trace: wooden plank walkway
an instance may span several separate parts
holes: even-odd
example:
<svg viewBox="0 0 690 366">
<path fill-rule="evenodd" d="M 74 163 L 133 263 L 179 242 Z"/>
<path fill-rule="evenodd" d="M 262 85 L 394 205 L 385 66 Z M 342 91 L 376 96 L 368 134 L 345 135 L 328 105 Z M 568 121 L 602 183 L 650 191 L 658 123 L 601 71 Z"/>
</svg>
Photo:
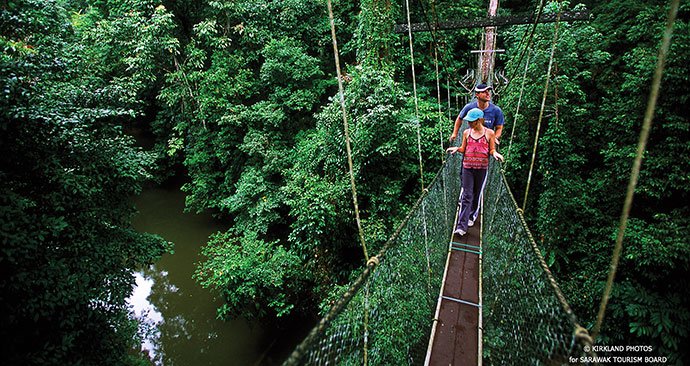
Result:
<svg viewBox="0 0 690 366">
<path fill-rule="evenodd" d="M 480 317 L 480 249 L 480 219 L 463 237 L 453 236 L 447 261 L 445 279 L 442 290 L 442 295 L 437 306 L 436 321 L 431 337 L 425 364 L 434 366 L 463 365 L 479 365 L 480 341 L 479 337 Z"/>
</svg>

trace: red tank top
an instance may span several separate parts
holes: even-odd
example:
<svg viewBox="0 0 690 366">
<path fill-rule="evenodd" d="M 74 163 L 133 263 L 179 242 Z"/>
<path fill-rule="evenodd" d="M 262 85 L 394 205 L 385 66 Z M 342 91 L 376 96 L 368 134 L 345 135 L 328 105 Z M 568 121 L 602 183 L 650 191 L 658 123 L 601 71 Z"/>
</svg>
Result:
<svg viewBox="0 0 690 366">
<path fill-rule="evenodd" d="M 485 128 L 484 133 L 480 138 L 474 139 L 471 135 L 471 131 L 468 135 L 464 156 L 463 167 L 469 169 L 487 169 L 489 160 L 489 144 L 485 134 Z"/>
</svg>

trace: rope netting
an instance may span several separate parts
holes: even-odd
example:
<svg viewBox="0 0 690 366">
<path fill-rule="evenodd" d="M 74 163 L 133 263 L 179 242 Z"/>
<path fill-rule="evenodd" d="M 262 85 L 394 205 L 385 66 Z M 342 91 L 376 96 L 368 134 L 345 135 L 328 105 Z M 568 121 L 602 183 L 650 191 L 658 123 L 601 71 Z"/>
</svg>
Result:
<svg viewBox="0 0 690 366">
<path fill-rule="evenodd" d="M 461 183 L 459 178 L 461 162 L 461 154 L 450 155 L 432 183 L 425 191 L 397 230 L 350 288 L 290 356 L 284 365 L 362 365 L 366 351 L 367 363 L 373 365 L 399 365 L 423 363 L 433 322 L 433 316 L 442 281 L 449 240 L 454 223 L 456 207 Z"/>
<path fill-rule="evenodd" d="M 284 365 L 365 365 L 416 365 L 424 363 L 446 259 L 460 188 L 461 154 L 450 155 L 433 182 L 379 253 L 369 261 L 364 271 L 286 361 Z M 567 364 L 570 357 L 579 357 L 587 353 L 582 350 L 592 343 L 586 330 L 580 327 L 544 261 L 497 163 L 491 166 L 484 205 L 482 257 L 483 325 L 483 359 L 486 364 L 527 364 L 538 365 Z"/>
<path fill-rule="evenodd" d="M 569 364 L 569 357 L 579 357 L 587 354 L 583 350 L 592 343 L 586 330 L 578 324 L 575 316 L 561 293 L 532 236 L 503 174 L 499 169 L 500 163 L 491 164 L 486 190 L 487 195 L 484 202 L 482 277 L 483 305 L 483 358 L 485 363 L 492 365 L 554 365 Z"/>
</svg>

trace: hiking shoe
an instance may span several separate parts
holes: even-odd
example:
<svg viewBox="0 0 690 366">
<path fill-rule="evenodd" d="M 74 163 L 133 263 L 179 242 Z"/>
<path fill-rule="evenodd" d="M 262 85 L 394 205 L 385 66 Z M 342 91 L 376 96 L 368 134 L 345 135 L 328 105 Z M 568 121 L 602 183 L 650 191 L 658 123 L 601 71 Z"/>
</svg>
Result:
<svg viewBox="0 0 690 366">
<path fill-rule="evenodd" d="M 460 236 L 462 236 L 466 234 L 466 231 L 465 231 L 461 229 L 456 229 L 454 232 L 454 234 L 456 234 Z"/>
<path fill-rule="evenodd" d="M 474 220 L 469 220 L 468 223 L 468 227 L 472 227 L 474 224 Z"/>
</svg>

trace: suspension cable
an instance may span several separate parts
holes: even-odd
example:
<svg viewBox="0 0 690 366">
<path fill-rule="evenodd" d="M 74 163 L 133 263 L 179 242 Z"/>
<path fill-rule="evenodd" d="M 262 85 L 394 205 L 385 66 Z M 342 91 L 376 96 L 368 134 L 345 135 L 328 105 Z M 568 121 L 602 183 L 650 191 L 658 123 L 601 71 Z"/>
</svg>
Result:
<svg viewBox="0 0 690 366">
<path fill-rule="evenodd" d="M 339 90 L 339 96 L 344 127 L 345 139 L 348 161 L 350 179 L 352 191 L 352 197 L 355 210 L 356 221 L 363 252 L 367 262 L 369 259 L 366 244 L 360 218 L 355 180 L 354 175 L 352 155 L 350 144 L 349 130 L 345 102 L 341 71 L 339 59 L 339 55 L 335 30 L 334 18 L 332 9 L 331 0 L 327 0 L 327 4 L 329 16 L 334 53 Z"/>
<path fill-rule="evenodd" d="M 632 204 L 634 192 L 639 176 L 642 159 L 650 132 L 652 122 L 664 69 L 666 58 L 670 45 L 670 40 L 672 33 L 679 6 L 679 0 L 671 0 L 671 4 L 666 27 L 661 47 L 660 47 L 654 76 L 641 132 L 639 138 L 636 157 L 634 162 L 629 181 L 625 200 L 620 219 L 620 222 L 607 281 L 601 302 L 596 323 L 593 329 L 592 338 L 596 339 L 600 331 L 608 301 L 609 300 L 622 248 L 622 242 Z"/>
<path fill-rule="evenodd" d="M 525 69 L 522 78 L 521 86 L 518 100 L 515 114 L 513 120 L 513 126 L 511 130 L 511 134 L 508 147 L 508 151 L 506 155 L 506 166 L 509 162 L 508 158 L 511 156 L 511 151 L 514 134 L 517 125 L 520 108 L 522 96 L 523 96 L 525 83 L 526 79 L 526 75 L 529 67 L 530 60 L 529 56 L 526 61 Z"/>
<path fill-rule="evenodd" d="M 546 98 L 548 94 L 548 89 L 549 83 L 558 37 L 558 31 L 560 23 L 560 16 L 562 15 L 559 2 L 559 11 L 554 30 L 554 36 L 549 62 L 544 90 L 536 132 L 533 148 L 531 161 L 522 208 L 523 212 L 526 210 L 526 206 L 532 175 L 536 154 L 540 132 L 541 124 L 545 107 Z"/>
<path fill-rule="evenodd" d="M 417 133 L 418 153 L 420 173 L 421 187 L 421 191 L 424 192 L 424 186 L 423 167 L 421 145 L 421 122 L 419 118 L 418 100 L 417 93 L 416 82 L 416 78 L 414 66 L 414 52 L 413 48 L 412 35 L 410 15 L 409 4 L 409 0 L 406 0 L 406 8 L 408 27 L 408 33 L 409 43 L 411 62 L 411 69 L 413 81 L 413 87 L 415 110 L 415 117 L 417 124 Z"/>
<path fill-rule="evenodd" d="M 438 50 L 435 46 L 434 51 L 434 59 L 436 75 L 437 98 L 438 112 L 438 121 L 439 129 L 441 161 L 441 165 L 443 164 L 446 155 L 444 147 L 443 128 L 443 115 L 441 105 L 441 100 L 440 79 L 438 59 Z"/>
<path fill-rule="evenodd" d="M 518 46 L 518 50 L 524 40 L 527 39 L 527 42 L 525 46 L 522 50 L 518 58 L 518 60 L 514 67 L 508 75 L 510 75 L 515 72 L 517 68 L 521 63 L 525 53 L 530 46 L 532 42 L 535 31 L 541 17 L 545 4 L 545 0 L 541 0 L 539 7 L 537 10 L 537 14 L 530 30 L 529 31 L 529 37 L 522 36 L 520 43 Z M 526 29 L 526 34 L 528 31 Z"/>
</svg>

